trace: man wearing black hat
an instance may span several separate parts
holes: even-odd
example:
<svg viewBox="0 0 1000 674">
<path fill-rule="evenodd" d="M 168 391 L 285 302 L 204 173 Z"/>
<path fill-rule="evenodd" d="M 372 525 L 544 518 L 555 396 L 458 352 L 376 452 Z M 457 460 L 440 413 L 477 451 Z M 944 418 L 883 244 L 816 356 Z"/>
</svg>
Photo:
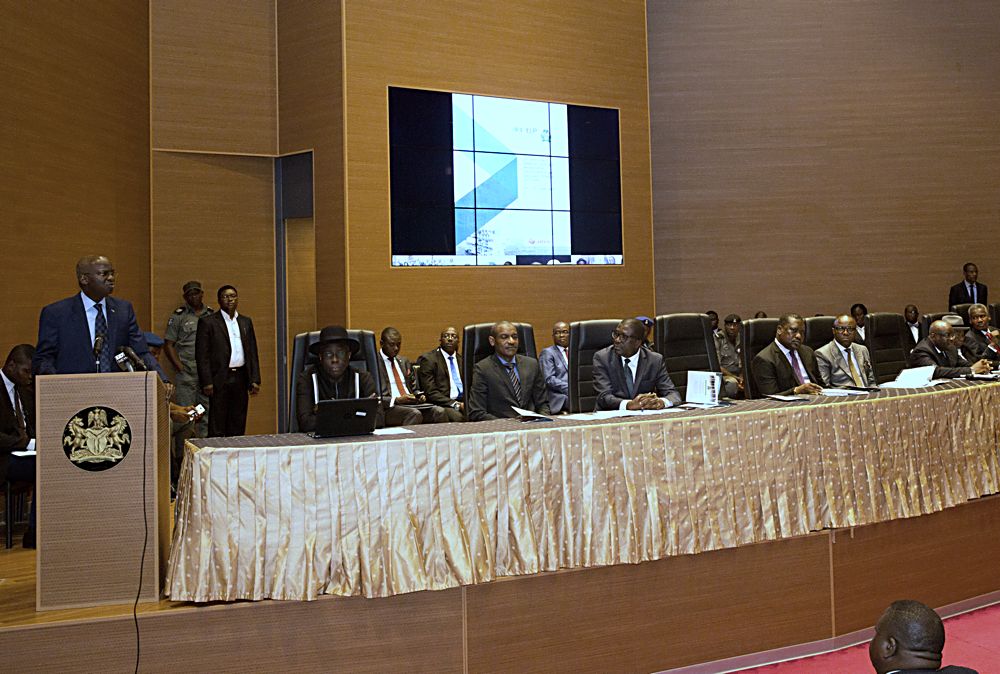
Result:
<svg viewBox="0 0 1000 674">
<path fill-rule="evenodd" d="M 164 340 L 163 352 L 176 371 L 174 379 L 175 387 L 175 401 L 182 406 L 190 406 L 200 404 L 208 411 L 210 401 L 201 391 L 198 380 L 195 344 L 199 319 L 205 316 L 212 314 L 214 310 L 203 303 L 203 289 L 200 281 L 192 280 L 183 285 L 183 295 L 185 303 L 175 309 L 168 320 Z M 203 416 L 194 429 L 197 437 L 205 437 L 207 433 L 207 416 Z"/>
<path fill-rule="evenodd" d="M 296 380 L 297 419 L 300 431 L 305 432 L 316 430 L 316 405 L 321 400 L 375 397 L 375 382 L 369 373 L 350 366 L 350 359 L 360 348 L 359 342 L 349 337 L 346 329 L 340 326 L 327 326 L 321 330 L 319 341 L 309 346 L 309 351 L 318 358 L 318 363 L 306 367 Z M 376 428 L 384 427 L 384 414 L 380 405 L 376 418 Z"/>
</svg>

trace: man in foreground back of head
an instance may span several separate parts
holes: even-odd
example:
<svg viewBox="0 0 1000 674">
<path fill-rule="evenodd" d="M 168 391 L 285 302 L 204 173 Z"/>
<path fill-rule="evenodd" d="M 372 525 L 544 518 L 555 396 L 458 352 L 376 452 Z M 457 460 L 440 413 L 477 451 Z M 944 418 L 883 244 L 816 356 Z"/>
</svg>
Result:
<svg viewBox="0 0 1000 674">
<path fill-rule="evenodd" d="M 892 603 L 881 616 L 875 628 L 875 635 L 869 646 L 869 658 L 877 674 L 922 674 L 936 672 L 943 674 L 978 674 L 975 670 L 953 665 L 941 667 L 942 653 L 945 640 L 944 626 L 937 613 L 922 603 L 912 600 L 899 600 Z"/>
</svg>

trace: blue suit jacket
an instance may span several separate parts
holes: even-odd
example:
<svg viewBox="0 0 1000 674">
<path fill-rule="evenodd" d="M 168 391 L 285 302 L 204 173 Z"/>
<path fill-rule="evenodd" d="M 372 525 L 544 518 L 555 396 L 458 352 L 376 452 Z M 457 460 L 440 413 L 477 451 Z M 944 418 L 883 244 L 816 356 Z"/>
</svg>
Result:
<svg viewBox="0 0 1000 674">
<path fill-rule="evenodd" d="M 42 309 L 39 320 L 39 332 L 33 366 L 35 374 L 43 375 L 50 374 L 96 373 L 97 369 L 93 352 L 93 346 L 82 299 L 80 293 L 46 306 Z M 146 364 L 149 370 L 158 372 L 163 380 L 167 380 L 156 359 L 149 352 L 145 338 L 138 326 L 132 303 L 109 296 L 105 299 L 108 328 L 107 337 L 112 358 L 121 346 L 130 346 Z"/>
<path fill-rule="evenodd" d="M 545 380 L 551 414 L 557 414 L 568 407 L 568 368 L 565 360 L 560 352 L 561 347 L 553 345 L 544 349 L 539 357 L 539 362 L 542 368 Z"/>
</svg>

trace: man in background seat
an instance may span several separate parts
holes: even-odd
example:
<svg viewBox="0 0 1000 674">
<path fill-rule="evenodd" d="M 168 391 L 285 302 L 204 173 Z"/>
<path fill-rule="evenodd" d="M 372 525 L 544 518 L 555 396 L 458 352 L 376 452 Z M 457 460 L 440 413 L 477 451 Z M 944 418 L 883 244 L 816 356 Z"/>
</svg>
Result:
<svg viewBox="0 0 1000 674">
<path fill-rule="evenodd" d="M 856 328 L 854 319 L 846 314 L 835 318 L 832 329 L 833 340 L 817 350 L 815 355 L 820 376 L 824 386 L 837 388 L 850 387 L 877 387 L 877 382 L 867 347 L 853 341 Z"/>
<path fill-rule="evenodd" d="M 418 381 L 426 397 L 427 402 L 438 406 L 443 409 L 448 421 L 457 422 L 465 420 L 464 395 L 464 387 L 459 370 L 462 357 L 458 351 L 459 337 L 456 328 L 449 326 L 440 333 L 439 348 L 424 353 L 416 360 L 419 367 Z"/>
<path fill-rule="evenodd" d="M 553 345 L 545 348 L 539 356 L 539 362 L 544 374 L 549 405 L 552 414 L 559 414 L 568 410 L 568 351 L 570 330 L 567 323 L 561 321 L 554 324 L 552 332 L 553 340 Z"/>
<path fill-rule="evenodd" d="M 680 404 L 681 398 L 666 369 L 663 356 L 653 351 L 641 348 L 645 332 L 643 324 L 637 319 L 626 319 L 621 321 L 612 333 L 613 344 L 595 353 L 593 359 L 593 381 L 596 398 L 595 410 L 656 410 Z"/>
<path fill-rule="evenodd" d="M 822 378 L 819 373 L 813 349 L 802 343 L 804 322 L 799 314 L 787 314 L 780 317 L 776 332 L 775 341 L 760 351 L 753 360 L 751 369 L 759 395 L 820 394 Z"/>
<path fill-rule="evenodd" d="M 502 418 L 512 418 L 518 415 L 512 408 L 517 407 L 545 415 L 550 413 L 542 371 L 537 360 L 528 356 L 518 354 L 519 337 L 515 326 L 510 321 L 501 321 L 493 325 L 488 339 L 495 352 L 476 363 L 468 401 L 468 416 L 471 421 L 481 421 Z"/>
</svg>

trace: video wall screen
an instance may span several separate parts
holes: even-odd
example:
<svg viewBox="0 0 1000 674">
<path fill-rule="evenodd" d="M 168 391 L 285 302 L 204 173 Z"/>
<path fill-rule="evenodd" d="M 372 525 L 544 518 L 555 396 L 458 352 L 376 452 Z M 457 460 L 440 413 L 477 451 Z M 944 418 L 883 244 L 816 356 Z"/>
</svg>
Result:
<svg viewBox="0 0 1000 674">
<path fill-rule="evenodd" d="M 621 184 L 618 110 L 555 103 L 390 87 L 388 91 L 390 150 L 391 245 L 393 266 L 474 266 L 499 265 L 622 264 Z"/>
</svg>

